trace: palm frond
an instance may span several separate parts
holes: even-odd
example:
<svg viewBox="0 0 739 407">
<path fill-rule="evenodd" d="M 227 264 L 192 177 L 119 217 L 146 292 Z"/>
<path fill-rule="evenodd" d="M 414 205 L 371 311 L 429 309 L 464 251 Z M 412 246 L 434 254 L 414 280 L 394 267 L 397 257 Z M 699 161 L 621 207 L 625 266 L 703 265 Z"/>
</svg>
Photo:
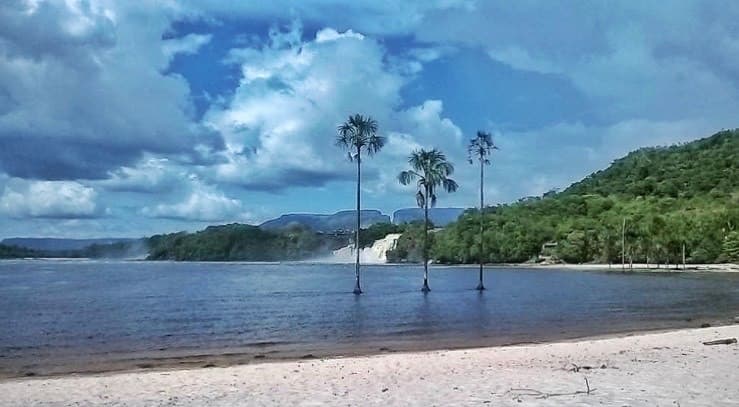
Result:
<svg viewBox="0 0 739 407">
<path fill-rule="evenodd" d="M 494 144 L 491 134 L 482 131 L 478 131 L 476 137 L 470 140 L 468 147 L 468 162 L 472 164 L 476 160 L 481 162 L 486 165 L 491 163 L 488 157 L 492 154 L 492 150 L 496 150 L 500 149 Z"/>
<path fill-rule="evenodd" d="M 377 122 L 369 116 L 365 117 L 360 114 L 356 114 L 348 117 L 347 121 L 337 127 L 337 134 L 336 145 L 345 150 L 352 151 L 356 151 L 355 155 L 350 158 L 350 160 L 359 160 L 361 157 L 362 149 L 365 147 L 368 155 L 373 155 L 380 151 L 385 142 L 384 138 L 376 134 L 378 127 Z"/>
<path fill-rule="evenodd" d="M 437 197 L 435 192 L 439 186 L 443 187 L 445 191 L 450 192 L 456 191 L 458 187 L 457 183 L 448 176 L 454 173 L 454 167 L 452 163 L 448 162 L 445 155 L 440 151 L 436 149 L 428 150 L 421 149 L 412 152 L 408 159 L 410 165 L 412 170 L 403 171 L 399 174 L 398 178 L 401 184 L 406 185 L 413 180 L 417 180 L 418 191 L 416 195 L 418 205 L 427 203 L 422 191 L 425 191 L 430 205 L 435 206 Z"/>
<path fill-rule="evenodd" d="M 458 185 L 454 180 L 446 178 L 448 179 L 443 180 L 443 187 L 446 192 L 451 193 L 455 192 L 458 188 Z"/>
<path fill-rule="evenodd" d="M 399 182 L 403 185 L 407 185 L 414 179 L 418 177 L 419 177 L 419 175 L 413 171 L 402 171 L 398 176 L 398 178 Z"/>
<path fill-rule="evenodd" d="M 370 136 L 367 144 L 367 151 L 369 155 L 373 155 L 381 150 L 385 144 L 386 138 L 382 136 L 378 136 L 373 134 L 374 135 Z"/>
<path fill-rule="evenodd" d="M 452 163 L 446 162 L 441 162 L 437 165 L 440 171 L 444 176 L 448 176 L 452 175 L 454 171 L 454 167 Z"/>
<path fill-rule="evenodd" d="M 416 197 L 417 205 L 422 208 L 423 207 L 425 206 L 425 199 L 424 195 L 420 189 L 418 192 L 417 190 Z"/>
<path fill-rule="evenodd" d="M 415 170 L 420 172 L 423 171 L 425 158 L 422 155 L 424 150 L 417 150 L 412 152 L 408 159 L 410 166 Z"/>
</svg>

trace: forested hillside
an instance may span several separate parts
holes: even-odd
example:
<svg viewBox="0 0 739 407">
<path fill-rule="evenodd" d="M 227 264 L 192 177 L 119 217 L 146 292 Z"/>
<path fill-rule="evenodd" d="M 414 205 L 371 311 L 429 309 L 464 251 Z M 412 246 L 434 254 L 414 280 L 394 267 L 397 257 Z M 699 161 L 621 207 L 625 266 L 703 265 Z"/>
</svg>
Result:
<svg viewBox="0 0 739 407">
<path fill-rule="evenodd" d="M 305 227 L 296 226 L 283 230 L 265 230 L 261 227 L 243 224 L 231 224 L 227 225 L 212 226 L 194 233 L 183 232 L 151 236 L 146 243 L 149 249 L 148 260 L 209 261 L 284 261 L 313 259 L 331 255 L 332 251 L 350 244 L 353 238 L 353 233 L 327 233 L 315 232 Z M 362 230 L 360 245 L 364 247 L 371 246 L 375 240 L 384 238 L 388 233 L 401 233 L 405 227 L 386 223 L 379 223 Z"/>
<path fill-rule="evenodd" d="M 10 245 L 0 244 L 0 259 L 17 258 L 27 258 L 38 257 L 39 253 L 36 251 L 20 247 Z"/>
<path fill-rule="evenodd" d="M 594 173 L 559 193 L 551 192 L 541 197 L 527 198 L 513 204 L 485 208 L 484 258 L 488 262 L 520 262 L 537 260 L 545 243 L 554 243 L 543 253 L 564 261 L 574 263 L 620 261 L 623 223 L 625 219 L 625 243 L 627 262 L 681 262 L 684 245 L 687 263 L 739 262 L 739 130 L 719 132 L 708 138 L 682 145 L 640 149 L 615 162 L 605 170 Z M 468 211 L 456 222 L 434 235 L 432 256 L 440 262 L 461 263 L 477 262 L 478 255 L 479 211 Z"/>
<path fill-rule="evenodd" d="M 277 232 L 263 230 L 256 226 L 241 224 L 228 224 L 230 225 L 211 226 L 201 231 L 193 233 L 182 232 L 172 234 L 151 236 L 148 241 L 149 249 L 149 260 L 226 261 L 277 261 L 305 259 L 329 253 L 333 250 L 348 244 L 349 236 L 319 234 L 304 228 L 296 227 L 283 231 Z"/>
</svg>

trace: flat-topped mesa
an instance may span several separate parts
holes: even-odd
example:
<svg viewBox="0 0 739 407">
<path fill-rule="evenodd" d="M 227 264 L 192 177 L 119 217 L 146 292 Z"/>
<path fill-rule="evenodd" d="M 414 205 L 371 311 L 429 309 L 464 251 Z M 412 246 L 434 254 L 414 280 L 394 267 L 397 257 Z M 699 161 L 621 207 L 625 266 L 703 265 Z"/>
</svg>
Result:
<svg viewBox="0 0 739 407">
<path fill-rule="evenodd" d="M 317 232 L 329 233 L 339 231 L 353 231 L 356 227 L 356 210 L 345 210 L 330 214 L 298 213 L 281 215 L 277 218 L 266 221 L 258 226 L 262 229 L 271 231 L 288 229 L 292 227 L 302 227 Z M 442 227 L 456 220 L 466 210 L 462 208 L 432 208 L 429 212 L 431 222 L 436 226 Z M 392 223 L 398 225 L 423 219 L 423 211 L 418 208 L 403 208 L 395 211 L 392 217 Z M 378 210 L 368 210 L 361 210 L 361 228 L 367 228 L 376 224 L 391 222 L 391 217 Z"/>
<path fill-rule="evenodd" d="M 465 209 L 463 208 L 429 208 L 429 219 L 434 226 L 443 227 L 450 223 L 455 221 L 464 213 Z M 409 223 L 415 221 L 422 221 L 424 218 L 424 213 L 422 208 L 405 208 L 396 210 L 393 214 L 393 223 L 398 224 Z"/>
<path fill-rule="evenodd" d="M 344 230 L 354 230 L 356 226 L 356 210 L 346 210 L 337 212 L 333 214 L 285 214 L 275 219 L 269 220 L 261 224 L 260 228 L 266 230 L 277 230 L 286 229 L 297 226 L 304 227 L 316 232 L 332 232 Z M 360 212 L 361 218 L 361 224 L 363 228 L 379 223 L 390 223 L 390 217 L 377 210 L 363 210 Z"/>
</svg>

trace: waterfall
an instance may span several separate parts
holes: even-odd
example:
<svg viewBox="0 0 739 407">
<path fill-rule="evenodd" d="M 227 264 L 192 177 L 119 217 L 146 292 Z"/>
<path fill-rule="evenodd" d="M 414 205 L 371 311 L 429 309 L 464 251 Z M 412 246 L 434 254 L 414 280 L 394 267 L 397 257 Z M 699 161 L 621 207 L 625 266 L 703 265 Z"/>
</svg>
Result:
<svg viewBox="0 0 739 407">
<path fill-rule="evenodd" d="M 394 234 L 389 234 L 383 238 L 377 240 L 369 247 L 362 248 L 360 252 L 360 262 L 367 264 L 382 264 L 387 262 L 387 251 L 394 249 L 401 234 L 398 233 Z M 355 259 L 354 245 L 352 244 L 336 250 L 332 251 L 332 257 L 326 260 L 327 262 L 340 263 L 353 263 Z"/>
</svg>

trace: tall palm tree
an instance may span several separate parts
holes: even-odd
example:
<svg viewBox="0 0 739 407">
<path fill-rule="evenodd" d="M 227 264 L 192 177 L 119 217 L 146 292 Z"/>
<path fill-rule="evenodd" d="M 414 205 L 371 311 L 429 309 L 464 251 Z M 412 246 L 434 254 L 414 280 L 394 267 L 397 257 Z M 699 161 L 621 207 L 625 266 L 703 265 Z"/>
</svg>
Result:
<svg viewBox="0 0 739 407">
<path fill-rule="evenodd" d="M 428 251 L 429 207 L 435 206 L 437 200 L 436 191 L 438 187 L 450 193 L 456 191 L 458 187 L 457 183 L 448 177 L 453 174 L 454 166 L 448 161 L 443 153 L 436 149 L 428 151 L 421 149 L 413 152 L 409 157 L 408 161 L 412 169 L 401 172 L 398 177 L 399 181 L 402 185 L 407 185 L 416 180 L 417 187 L 416 200 L 419 207 L 424 208 L 424 243 L 423 247 L 424 273 L 423 292 L 429 292 L 428 277 Z"/>
<path fill-rule="evenodd" d="M 484 249 L 483 239 L 484 231 L 484 219 L 483 215 L 484 203 L 484 166 L 490 164 L 490 157 L 493 150 L 499 149 L 494 144 L 491 135 L 482 131 L 478 131 L 475 138 L 471 139 L 468 148 L 468 160 L 471 165 L 478 160 L 480 168 L 480 201 L 479 250 L 479 282 L 476 289 L 480 291 L 485 290 L 483 279 Z"/>
<path fill-rule="evenodd" d="M 385 138 L 376 134 L 378 127 L 377 123 L 372 117 L 355 114 L 337 128 L 338 135 L 336 141 L 337 145 L 348 152 L 348 157 L 349 161 L 356 162 L 357 166 L 356 209 L 356 222 L 355 251 L 356 255 L 355 282 L 354 294 L 361 294 L 360 277 L 360 233 L 361 221 L 360 217 L 361 205 L 361 196 L 360 192 L 361 180 L 361 160 L 363 152 L 370 156 L 380 151 L 385 142 Z"/>
</svg>

